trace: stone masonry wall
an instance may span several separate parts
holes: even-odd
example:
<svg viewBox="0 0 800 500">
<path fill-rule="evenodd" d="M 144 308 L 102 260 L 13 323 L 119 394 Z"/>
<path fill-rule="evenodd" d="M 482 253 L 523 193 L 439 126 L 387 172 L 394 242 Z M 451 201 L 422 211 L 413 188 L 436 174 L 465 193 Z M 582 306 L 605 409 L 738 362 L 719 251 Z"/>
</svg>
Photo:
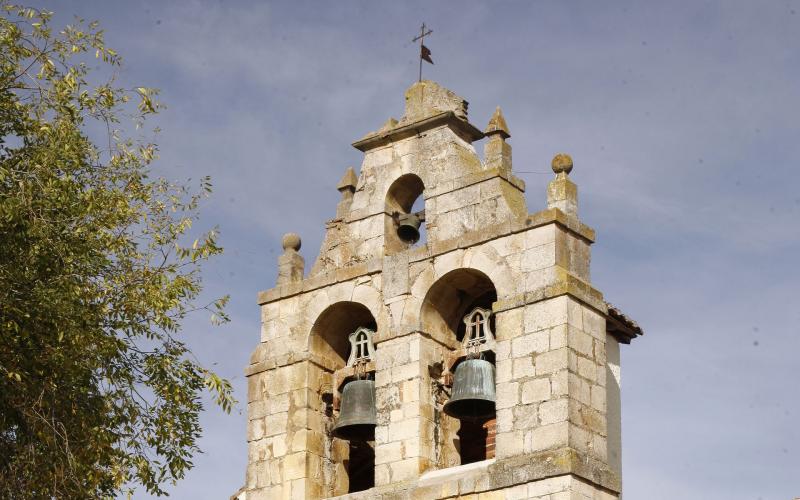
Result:
<svg viewBox="0 0 800 500">
<path fill-rule="evenodd" d="M 466 122 L 466 102 L 431 82 L 421 82 L 408 90 L 406 115 L 354 144 L 366 152 L 358 180 L 350 171 L 339 185 L 343 196 L 310 275 L 303 280 L 303 259 L 296 255 L 300 238 L 286 240 L 278 287 L 260 294 L 262 335 L 248 365 L 248 464 L 245 489 L 238 499 L 389 498 L 533 498 L 543 500 L 609 500 L 619 497 L 619 345 L 606 331 L 606 302 L 590 283 L 590 249 L 595 233 L 577 217 L 577 189 L 568 176 L 572 161 L 554 160 L 555 179 L 549 184 L 547 209 L 528 215 L 523 194 L 524 184 L 511 174 L 507 126 L 498 109 L 490 124 L 493 161 L 481 162 L 471 143 L 482 135 Z M 442 373 L 447 356 L 459 347 L 451 316 L 464 307 L 472 286 L 485 286 L 488 281 L 498 298 L 490 305 L 495 315 L 496 419 L 493 435 L 493 459 L 460 466 L 456 437 L 459 421 L 440 412 L 447 390 Z M 348 443 L 330 436 L 337 417 L 334 373 L 345 365 L 342 339 L 359 321 L 374 324 L 377 425 L 375 432 L 375 488 L 348 494 Z M 414 173 L 424 183 L 427 242 L 388 252 L 385 246 L 387 192 L 397 177 Z M 422 90 L 436 95 L 419 98 Z"/>
</svg>

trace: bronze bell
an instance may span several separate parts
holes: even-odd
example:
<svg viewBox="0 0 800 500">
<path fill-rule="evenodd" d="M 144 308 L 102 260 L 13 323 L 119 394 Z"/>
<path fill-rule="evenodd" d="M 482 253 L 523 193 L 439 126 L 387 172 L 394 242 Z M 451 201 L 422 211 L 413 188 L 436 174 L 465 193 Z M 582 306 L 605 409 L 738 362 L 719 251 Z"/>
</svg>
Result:
<svg viewBox="0 0 800 500">
<path fill-rule="evenodd" d="M 374 441 L 374 431 L 376 424 L 376 413 L 375 384 L 373 380 L 352 380 L 345 385 L 342 391 L 339 417 L 332 434 L 337 438 L 354 441 Z"/>
<path fill-rule="evenodd" d="M 419 228 L 421 223 L 420 217 L 416 214 L 400 214 L 397 219 L 397 234 L 402 240 L 412 244 L 417 242 L 419 240 L 420 236 Z"/>
<path fill-rule="evenodd" d="M 493 417 L 495 413 L 496 390 L 495 385 L 495 366 L 485 359 L 467 359 L 457 365 L 453 379 L 452 393 L 449 400 L 444 406 L 443 411 L 447 414 L 458 419 L 475 420 Z"/>
</svg>

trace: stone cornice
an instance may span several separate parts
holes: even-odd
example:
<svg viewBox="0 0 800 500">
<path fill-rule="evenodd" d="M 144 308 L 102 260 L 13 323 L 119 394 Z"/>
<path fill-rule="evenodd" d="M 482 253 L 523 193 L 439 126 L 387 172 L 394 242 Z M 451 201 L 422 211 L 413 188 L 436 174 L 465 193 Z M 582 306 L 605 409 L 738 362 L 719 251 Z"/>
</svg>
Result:
<svg viewBox="0 0 800 500">
<path fill-rule="evenodd" d="M 427 245 L 407 250 L 410 263 L 427 260 L 460 248 L 463 249 L 473 247 L 488 241 L 553 223 L 590 243 L 594 241 L 595 231 L 577 219 L 567 215 L 558 208 L 542 210 L 523 219 L 517 219 L 466 233 L 459 237 L 448 240 L 429 242 Z M 257 303 L 261 305 L 349 280 L 382 272 L 383 257 L 362 262 L 307 278 L 302 281 L 285 284 L 269 290 L 258 292 Z"/>
<path fill-rule="evenodd" d="M 605 464 L 573 449 L 564 448 L 520 455 L 486 462 L 485 468 L 477 463 L 469 470 L 455 477 L 444 474 L 437 478 L 423 476 L 414 480 L 377 487 L 360 492 L 334 497 L 339 500 L 394 499 L 399 498 L 459 498 L 513 487 L 518 485 L 558 476 L 572 475 L 612 493 L 619 493 L 621 489 L 621 482 L 618 475 Z M 445 472 L 446 468 L 435 472 Z"/>
<path fill-rule="evenodd" d="M 410 137 L 418 135 L 428 130 L 444 125 L 450 126 L 454 130 L 470 142 L 483 138 L 485 134 L 467 121 L 459 117 L 452 111 L 446 111 L 415 122 L 393 128 L 372 133 L 353 143 L 352 146 L 363 152 Z"/>
<path fill-rule="evenodd" d="M 534 303 L 564 295 L 569 295 L 602 315 L 607 315 L 607 306 L 600 291 L 594 288 L 588 283 L 580 279 L 559 266 L 555 266 L 556 276 L 554 283 L 535 290 L 498 300 L 494 304 L 492 309 L 495 313 L 499 313 Z"/>
</svg>

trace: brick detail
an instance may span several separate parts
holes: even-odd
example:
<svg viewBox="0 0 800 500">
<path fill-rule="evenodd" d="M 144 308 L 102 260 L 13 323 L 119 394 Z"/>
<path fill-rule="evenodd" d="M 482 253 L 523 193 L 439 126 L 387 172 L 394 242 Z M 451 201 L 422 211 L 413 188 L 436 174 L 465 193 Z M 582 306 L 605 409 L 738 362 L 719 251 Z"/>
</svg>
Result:
<svg viewBox="0 0 800 500">
<path fill-rule="evenodd" d="M 492 418 L 484 423 L 483 427 L 486 431 L 486 444 L 485 449 L 486 459 L 490 459 L 495 458 L 495 449 L 496 427 L 496 418 Z"/>
</svg>

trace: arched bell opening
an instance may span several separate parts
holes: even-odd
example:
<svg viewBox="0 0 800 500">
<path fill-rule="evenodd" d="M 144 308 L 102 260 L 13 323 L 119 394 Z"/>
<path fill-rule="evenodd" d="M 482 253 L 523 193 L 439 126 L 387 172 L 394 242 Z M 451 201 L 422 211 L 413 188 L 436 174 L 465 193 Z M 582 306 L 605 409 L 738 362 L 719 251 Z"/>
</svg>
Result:
<svg viewBox="0 0 800 500">
<path fill-rule="evenodd" d="M 494 457 L 495 419 L 495 387 L 494 318 L 491 312 L 492 305 L 497 299 L 497 291 L 491 279 L 476 269 L 457 269 L 446 274 L 433 284 L 423 302 L 420 315 L 421 329 L 442 341 L 447 352 L 443 360 L 443 376 L 434 390 L 437 457 L 437 465 L 441 468 L 481 461 Z"/>
<path fill-rule="evenodd" d="M 493 304 L 497 299 L 497 291 L 491 279 L 482 272 L 474 269 L 467 268 L 454 270 L 444 275 L 431 286 L 423 302 L 420 315 L 422 326 L 426 332 L 435 333 L 449 338 L 455 344 L 460 344 L 466 331 L 466 325 L 463 320 L 465 314 L 477 307 L 490 310 Z M 490 317 L 491 325 L 494 329 L 494 318 Z"/>
<path fill-rule="evenodd" d="M 326 427 L 322 452 L 325 456 L 321 457 L 326 470 L 320 471 L 324 477 L 325 496 L 336 496 L 365 490 L 374 486 L 374 473 L 375 465 L 374 442 L 354 439 L 348 440 L 335 437 L 335 430 L 340 418 L 339 403 L 340 391 L 344 386 L 342 373 L 347 371 L 348 362 L 355 355 L 370 354 L 362 344 L 357 344 L 357 352 L 353 352 L 351 340 L 356 332 L 376 330 L 377 324 L 373 315 L 367 307 L 360 303 L 343 301 L 331 305 L 322 312 L 314 323 L 309 340 L 309 347 L 315 362 L 311 364 L 309 377 L 320 376 L 320 390 L 316 395 L 319 399 L 317 403 Z"/>
<path fill-rule="evenodd" d="M 391 254 L 405 250 L 413 246 L 424 245 L 426 240 L 424 186 L 422 180 L 414 174 L 407 174 L 400 177 L 393 182 L 387 191 L 385 205 L 385 228 L 384 237 L 386 254 Z"/>
<path fill-rule="evenodd" d="M 312 353 L 323 358 L 335 369 L 343 368 L 346 364 L 350 353 L 349 335 L 361 327 L 367 328 L 374 331 L 377 327 L 376 320 L 368 308 L 362 304 L 354 302 L 342 301 L 328 307 L 322 312 L 313 325 L 310 337 L 310 349 Z"/>
</svg>

